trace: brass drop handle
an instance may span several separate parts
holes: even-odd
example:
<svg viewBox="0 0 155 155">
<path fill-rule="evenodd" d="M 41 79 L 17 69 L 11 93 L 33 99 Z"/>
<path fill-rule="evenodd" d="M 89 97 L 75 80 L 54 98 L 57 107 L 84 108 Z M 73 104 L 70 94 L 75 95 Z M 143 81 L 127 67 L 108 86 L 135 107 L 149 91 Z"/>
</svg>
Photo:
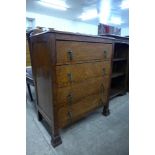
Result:
<svg viewBox="0 0 155 155">
<path fill-rule="evenodd" d="M 104 50 L 104 59 L 107 59 L 107 52 L 108 51 Z"/>
<path fill-rule="evenodd" d="M 68 53 L 68 58 L 71 62 L 73 59 L 73 52 L 70 48 L 67 53 Z"/>
<path fill-rule="evenodd" d="M 105 85 L 101 84 L 101 89 L 102 95 L 104 92 L 104 86 Z"/>
<path fill-rule="evenodd" d="M 71 105 L 72 103 L 73 98 L 71 92 L 67 97 L 67 101 L 68 105 Z"/>
<path fill-rule="evenodd" d="M 106 69 L 104 68 L 102 69 L 103 73 L 103 76 L 107 75 L 106 74 Z"/>
<path fill-rule="evenodd" d="M 71 81 L 72 83 L 73 79 L 72 73 L 68 73 L 67 76 L 70 83 Z"/>
<path fill-rule="evenodd" d="M 72 123 L 72 121 L 73 115 L 71 111 L 68 111 L 69 122 Z"/>
</svg>

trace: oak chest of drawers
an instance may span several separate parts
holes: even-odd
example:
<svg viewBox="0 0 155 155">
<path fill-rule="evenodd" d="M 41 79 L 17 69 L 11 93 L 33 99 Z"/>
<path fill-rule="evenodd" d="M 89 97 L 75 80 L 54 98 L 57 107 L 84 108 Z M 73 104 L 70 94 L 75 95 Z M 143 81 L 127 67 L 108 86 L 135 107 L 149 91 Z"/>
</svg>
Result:
<svg viewBox="0 0 155 155">
<path fill-rule="evenodd" d="M 103 37 L 83 35 L 78 34 L 61 32 L 55 31 L 49 31 L 41 33 L 30 36 L 30 49 L 31 61 L 35 84 L 36 89 L 38 118 L 40 121 L 43 117 L 49 125 L 51 130 L 52 144 L 54 147 L 62 143 L 61 138 L 59 133 L 59 129 L 64 127 L 87 115 L 88 113 L 101 106 L 103 106 L 103 114 L 108 116 L 109 112 L 109 92 L 111 69 L 111 62 L 113 45 L 112 43 L 112 39 Z"/>
</svg>

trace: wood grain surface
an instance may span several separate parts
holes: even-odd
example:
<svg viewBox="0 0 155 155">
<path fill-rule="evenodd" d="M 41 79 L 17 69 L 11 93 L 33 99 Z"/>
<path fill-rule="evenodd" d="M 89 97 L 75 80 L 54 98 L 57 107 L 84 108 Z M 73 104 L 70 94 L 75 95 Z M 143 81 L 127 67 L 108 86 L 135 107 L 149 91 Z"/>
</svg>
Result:
<svg viewBox="0 0 155 155">
<path fill-rule="evenodd" d="M 84 98 L 80 101 L 75 104 L 68 106 L 62 107 L 64 108 L 59 109 L 58 113 L 59 123 L 59 127 L 63 127 L 81 118 L 82 117 L 86 116 L 88 112 L 92 111 L 99 106 L 100 102 L 100 96 L 101 95 L 98 94 L 94 95 L 88 96 Z"/>
<path fill-rule="evenodd" d="M 96 94 L 101 94 L 101 97 L 103 97 L 104 104 L 106 99 L 105 96 L 109 95 L 107 93 L 109 83 L 109 79 L 107 75 L 106 77 L 102 77 L 92 78 L 87 80 L 80 83 L 77 83 L 73 84 L 70 86 L 59 88 L 57 88 L 57 103 L 59 107 L 66 106 L 68 104 L 74 104 L 80 100 L 88 96 L 90 96 Z"/>
<path fill-rule="evenodd" d="M 108 60 L 108 62 L 104 61 L 99 61 L 101 62 L 94 62 L 78 64 L 70 65 L 56 66 L 57 83 L 58 87 L 62 87 L 70 85 L 73 83 L 78 83 L 89 79 L 92 78 L 104 76 L 106 75 L 107 77 L 110 73 L 110 64 Z"/>
<path fill-rule="evenodd" d="M 67 62 L 76 62 L 80 61 L 95 60 L 109 60 L 111 57 L 112 52 L 112 48 L 111 44 L 97 43 L 82 42 L 68 41 L 58 41 L 56 42 L 57 58 L 57 64 L 65 64 Z M 70 52 L 72 56 L 72 60 L 70 60 Z"/>
</svg>

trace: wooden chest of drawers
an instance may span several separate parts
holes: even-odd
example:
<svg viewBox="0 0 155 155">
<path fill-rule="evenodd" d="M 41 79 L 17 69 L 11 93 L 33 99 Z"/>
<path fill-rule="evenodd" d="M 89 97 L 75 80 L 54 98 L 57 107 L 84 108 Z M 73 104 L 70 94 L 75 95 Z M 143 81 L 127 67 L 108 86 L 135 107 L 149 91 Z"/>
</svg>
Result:
<svg viewBox="0 0 155 155">
<path fill-rule="evenodd" d="M 40 121 L 43 117 L 46 120 L 50 127 L 52 135 L 51 134 L 52 139 L 51 142 L 54 147 L 62 143 L 61 138 L 59 134 L 59 129 L 64 127 L 77 120 L 87 115 L 88 113 L 101 106 L 103 106 L 103 114 L 108 116 L 109 112 L 109 91 L 111 71 L 111 62 L 113 45 L 112 43 L 112 39 L 95 36 L 91 36 L 69 33 L 54 31 L 47 31 L 47 32 L 31 35 L 30 40 L 30 49 L 31 61 L 35 84 L 36 89 L 38 117 Z"/>
</svg>

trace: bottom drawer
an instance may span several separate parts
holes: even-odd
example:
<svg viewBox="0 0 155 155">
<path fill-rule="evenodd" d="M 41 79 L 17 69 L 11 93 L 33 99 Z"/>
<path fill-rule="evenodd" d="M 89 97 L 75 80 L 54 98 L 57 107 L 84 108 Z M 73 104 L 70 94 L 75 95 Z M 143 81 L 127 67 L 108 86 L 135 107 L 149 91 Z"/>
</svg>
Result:
<svg viewBox="0 0 155 155">
<path fill-rule="evenodd" d="M 95 95 L 88 96 L 75 104 L 62 107 L 63 108 L 59 109 L 58 113 L 59 125 L 60 128 L 64 127 L 69 124 L 79 119 L 84 116 L 89 112 L 98 107 L 101 105 L 101 95 L 99 94 Z"/>
</svg>

